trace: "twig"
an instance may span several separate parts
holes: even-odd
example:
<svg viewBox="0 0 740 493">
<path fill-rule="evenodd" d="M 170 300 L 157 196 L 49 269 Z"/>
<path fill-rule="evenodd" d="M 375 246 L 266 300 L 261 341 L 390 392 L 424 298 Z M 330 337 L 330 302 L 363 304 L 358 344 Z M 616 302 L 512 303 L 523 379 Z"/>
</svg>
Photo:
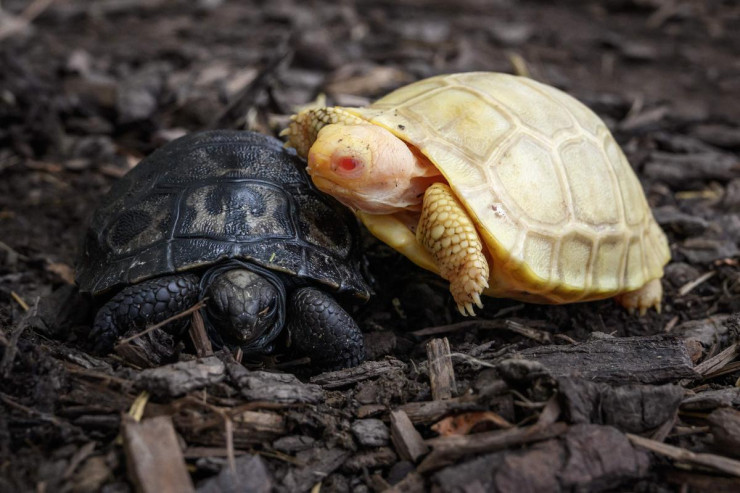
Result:
<svg viewBox="0 0 740 493">
<path fill-rule="evenodd" d="M 5 251 L 11 256 L 21 260 L 25 261 L 29 260 L 29 257 L 19 253 L 3 241 L 0 241 L 0 250 L 4 250 Z"/>
<path fill-rule="evenodd" d="M 18 323 L 14 329 L 7 344 L 2 360 L 0 362 L 0 377 L 7 378 L 10 371 L 18 349 L 17 347 L 19 339 L 28 326 L 27 322 L 29 318 L 37 313 L 38 308 L 39 298 L 37 298 L 32 311 L 26 311 L 23 317 Z"/>
<path fill-rule="evenodd" d="M 224 419 L 225 431 L 226 444 L 227 456 L 229 467 L 232 474 L 236 478 L 236 469 L 235 456 L 234 445 L 233 426 L 233 422 L 230 418 L 227 413 L 220 413 Z"/>
<path fill-rule="evenodd" d="M 0 41 L 14 34 L 27 26 L 37 17 L 47 9 L 55 0 L 35 0 L 27 6 L 21 14 L 13 18 L 14 22 L 2 29 L 0 29 Z"/>
<path fill-rule="evenodd" d="M 700 285 L 713 277 L 717 274 L 717 271 L 710 271 L 683 285 L 678 291 L 678 296 L 684 296 Z"/>
<path fill-rule="evenodd" d="M 23 310 L 23 311 L 28 312 L 30 308 L 28 304 L 14 291 L 11 290 L 10 295 Z"/>
<path fill-rule="evenodd" d="M 147 328 L 143 331 L 121 340 L 118 344 L 125 344 L 145 335 L 173 321 L 187 316 L 203 307 L 207 298 L 203 298 L 191 307 L 164 320 L 154 325 Z"/>
<path fill-rule="evenodd" d="M 722 472 L 736 476 L 740 476 L 740 461 L 713 454 L 699 453 L 695 453 L 689 450 L 648 439 L 634 434 L 626 433 L 627 437 L 631 440 L 633 444 L 651 451 L 668 457 L 677 461 L 682 461 L 711 468 Z"/>
<path fill-rule="evenodd" d="M 412 332 L 412 334 L 419 337 L 459 331 L 464 330 L 507 330 L 513 332 L 541 343 L 547 343 L 551 342 L 551 336 L 548 332 L 530 328 L 512 320 L 471 320 L 448 325 L 429 327 Z"/>
<path fill-rule="evenodd" d="M 706 360 L 694 368 L 694 371 L 703 377 L 705 377 L 711 373 L 719 371 L 736 357 L 740 345 L 736 342 L 718 354 Z"/>
<path fill-rule="evenodd" d="M 54 425 L 62 427 L 65 423 L 61 421 L 57 418 L 46 413 L 41 412 L 23 405 L 19 403 L 14 400 L 9 396 L 3 393 L 0 393 L 0 398 L 3 402 L 9 406 L 24 412 L 30 415 L 36 416 L 45 421 L 48 421 L 54 424 Z"/>
</svg>

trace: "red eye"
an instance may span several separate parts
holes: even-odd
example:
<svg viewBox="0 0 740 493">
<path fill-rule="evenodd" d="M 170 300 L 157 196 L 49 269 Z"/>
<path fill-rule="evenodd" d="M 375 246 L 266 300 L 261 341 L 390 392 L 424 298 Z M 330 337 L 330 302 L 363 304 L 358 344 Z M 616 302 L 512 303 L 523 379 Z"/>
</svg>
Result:
<svg viewBox="0 0 740 493">
<path fill-rule="evenodd" d="M 348 171 L 346 172 L 352 171 L 361 166 L 362 166 L 362 162 L 360 160 L 350 157 L 343 157 L 339 159 L 337 164 L 339 169 L 343 171 Z"/>
</svg>

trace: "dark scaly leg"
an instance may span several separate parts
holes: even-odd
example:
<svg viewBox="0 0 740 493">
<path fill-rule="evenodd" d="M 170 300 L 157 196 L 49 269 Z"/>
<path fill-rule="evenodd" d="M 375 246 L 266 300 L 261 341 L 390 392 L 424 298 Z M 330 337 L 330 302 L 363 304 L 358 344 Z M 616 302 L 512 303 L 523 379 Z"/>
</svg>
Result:
<svg viewBox="0 0 740 493">
<path fill-rule="evenodd" d="M 158 323 L 194 305 L 199 297 L 199 277 L 192 274 L 177 274 L 148 280 L 125 288 L 104 305 L 97 313 L 89 338 L 95 353 L 109 353 L 117 338 L 133 328 L 142 330 L 148 326 Z M 170 333 L 178 332 L 187 321 L 179 320 L 164 327 Z"/>
<path fill-rule="evenodd" d="M 310 357 L 314 368 L 318 370 L 332 370 L 359 365 L 365 358 L 364 340 L 360 329 L 348 313 L 329 295 L 315 288 L 302 288 L 293 292 L 289 299 L 287 327 L 291 349 L 297 354 Z"/>
</svg>

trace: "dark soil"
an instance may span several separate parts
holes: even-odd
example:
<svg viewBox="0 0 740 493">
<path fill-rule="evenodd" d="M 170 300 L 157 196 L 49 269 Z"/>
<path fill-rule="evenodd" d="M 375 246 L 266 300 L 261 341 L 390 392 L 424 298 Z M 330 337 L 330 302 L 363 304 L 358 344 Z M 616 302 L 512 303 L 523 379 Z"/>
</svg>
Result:
<svg viewBox="0 0 740 493">
<path fill-rule="evenodd" d="M 0 15 L 0 491 L 128 491 L 134 488 L 136 454 L 121 446 L 122 418 L 143 390 L 151 392 L 143 417 L 172 416 L 193 483 L 204 491 L 306 491 L 320 483 L 322 491 L 417 491 L 570 491 L 621 490 L 646 491 L 740 491 L 740 462 L 721 462 L 740 450 L 740 371 L 736 348 L 740 308 L 740 9 L 736 1 L 628 0 L 547 2 L 494 0 L 352 2 L 121 0 L 46 2 L 7 1 Z M 73 293 L 74 259 L 88 216 L 112 182 L 158 146 L 188 132 L 210 128 L 246 128 L 277 136 L 294 110 L 324 94 L 329 104 L 362 105 L 406 83 L 435 74 L 475 70 L 518 72 L 563 89 L 586 103 L 608 123 L 640 178 L 657 219 L 669 237 L 673 259 L 665 271 L 663 312 L 632 317 L 612 301 L 545 307 L 489 298 L 479 318 L 462 327 L 445 284 L 365 234 L 366 258 L 377 296 L 353 312 L 365 335 L 372 362 L 354 371 L 309 379 L 309 368 L 280 355 L 261 364 L 297 373 L 301 381 L 246 369 L 224 352 L 207 365 L 217 375 L 174 389 L 148 374 L 125 351 L 102 359 L 86 355 L 79 344 L 89 326 L 88 306 Z M 709 455 L 705 462 L 651 452 L 638 436 Z M 453 357 L 446 366 L 427 360 L 427 342 L 447 336 Z M 200 365 L 185 351 L 182 364 Z M 228 474 L 232 455 L 237 480 Z"/>
</svg>

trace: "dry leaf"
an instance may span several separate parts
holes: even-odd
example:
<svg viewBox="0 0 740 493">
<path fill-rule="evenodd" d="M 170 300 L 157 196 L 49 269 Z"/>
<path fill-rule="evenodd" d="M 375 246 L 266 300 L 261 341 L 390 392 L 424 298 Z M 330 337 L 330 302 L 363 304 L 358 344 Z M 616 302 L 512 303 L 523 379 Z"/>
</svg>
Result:
<svg viewBox="0 0 740 493">
<path fill-rule="evenodd" d="M 64 263 L 59 262 L 57 263 L 48 263 L 46 266 L 47 271 L 55 274 L 59 277 L 65 282 L 69 284 L 74 284 L 75 281 L 74 270 L 72 267 Z"/>
<path fill-rule="evenodd" d="M 489 411 L 471 412 L 448 417 L 441 420 L 433 425 L 432 429 L 442 436 L 466 435 L 470 433 L 475 429 L 479 431 L 486 430 L 492 428 L 511 428 L 513 425 L 496 413 Z"/>
</svg>

